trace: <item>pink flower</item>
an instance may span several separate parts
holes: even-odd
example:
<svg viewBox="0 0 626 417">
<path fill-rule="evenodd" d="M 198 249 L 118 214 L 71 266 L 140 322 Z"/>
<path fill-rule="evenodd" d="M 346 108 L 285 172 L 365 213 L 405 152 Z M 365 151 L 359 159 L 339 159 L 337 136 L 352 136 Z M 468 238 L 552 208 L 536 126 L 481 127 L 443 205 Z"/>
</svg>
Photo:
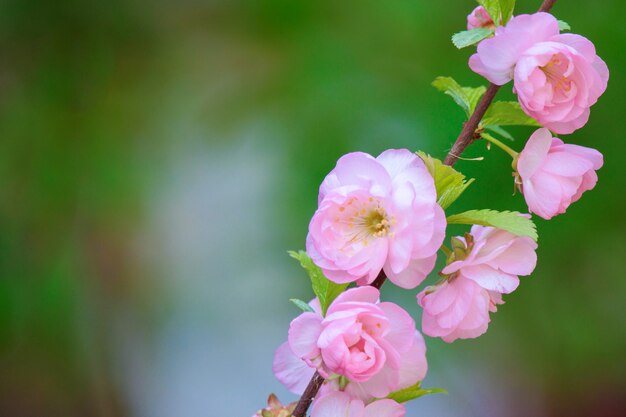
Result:
<svg viewBox="0 0 626 417">
<path fill-rule="evenodd" d="M 558 22 L 552 15 L 545 13 L 513 17 L 505 27 L 498 27 L 493 38 L 483 40 L 477 47 L 477 53 L 470 58 L 469 65 L 472 70 L 482 75 L 494 84 L 502 85 L 513 79 L 515 92 L 524 111 L 544 126 L 557 133 L 568 134 L 584 126 L 589 118 L 590 108 L 605 90 L 607 85 L 609 74 L 606 64 L 596 54 L 594 45 L 587 39 L 579 35 L 571 34 L 559 34 Z"/>
<path fill-rule="evenodd" d="M 457 339 L 475 338 L 485 333 L 490 322 L 489 311 L 496 312 L 496 305 L 502 302 L 497 298 L 492 299 L 489 292 L 471 280 L 460 275 L 455 278 L 445 281 L 441 284 L 433 287 L 428 287 L 417 295 L 418 304 L 423 307 L 422 324 L 422 331 L 432 337 L 440 337 L 445 341 L 450 343 Z"/>
<path fill-rule="evenodd" d="M 477 28 L 484 28 L 495 29 L 495 25 L 492 19 L 487 12 L 483 6 L 477 6 L 467 17 L 467 29 L 469 30 Z"/>
<path fill-rule="evenodd" d="M 450 262 L 441 272 L 448 276 L 444 282 L 436 286 L 427 288 L 418 295 L 418 302 L 424 309 L 422 320 L 422 327 L 425 334 L 435 337 L 442 337 L 444 341 L 451 342 L 459 338 L 476 338 L 486 331 L 490 320 L 489 312 L 496 312 L 496 304 L 502 304 L 501 294 L 507 294 L 513 292 L 519 284 L 518 275 L 530 275 L 536 266 L 536 244 L 531 238 L 516 236 L 504 230 L 480 226 L 472 226 L 471 233 L 463 237 L 457 237 L 455 250 Z"/>
<path fill-rule="evenodd" d="M 405 311 L 395 304 L 387 302 L 378 303 L 379 292 L 376 288 L 365 286 L 350 289 L 340 295 L 329 307 L 326 317 L 322 317 L 317 299 L 310 303 L 315 312 L 305 312 L 291 322 L 288 343 L 281 345 L 276 352 L 273 367 L 275 375 L 287 388 L 296 393 L 302 393 L 316 368 L 325 379 L 338 374 L 346 379 L 347 386 L 329 385 L 328 390 L 344 389 L 353 396 L 364 400 L 383 397 L 395 390 L 413 385 L 424 378 L 427 370 L 425 354 L 426 349 L 422 337 L 415 329 L 415 322 Z"/>
<path fill-rule="evenodd" d="M 530 211 L 545 219 L 549 219 L 558 214 L 564 213 L 569 205 L 578 200 L 585 191 L 593 189 L 598 179 L 596 172 L 603 164 L 603 155 L 595 149 L 569 144 L 564 144 L 559 138 L 553 138 L 547 129 L 543 128 L 537 130 L 532 134 L 523 150 L 518 157 L 517 170 L 521 184 L 520 188 L 523 193 Z"/>
<path fill-rule="evenodd" d="M 371 283 L 382 269 L 393 283 L 404 288 L 413 288 L 420 284 L 434 266 L 437 251 L 443 241 L 446 225 L 444 212 L 438 204 L 434 182 L 421 159 L 407 150 L 388 150 L 376 158 L 364 153 L 351 153 L 340 158 L 335 168 L 325 179 L 320 187 L 319 206 L 310 223 L 307 241 L 307 252 L 328 278 L 338 283 L 355 282 L 360 285 Z"/>
<path fill-rule="evenodd" d="M 405 416 L 406 411 L 403 405 L 389 399 L 378 400 L 371 403 L 366 406 L 361 399 L 352 399 L 348 394 L 341 392 L 334 392 L 315 400 L 312 408 L 311 417 L 401 417 Z"/>
</svg>

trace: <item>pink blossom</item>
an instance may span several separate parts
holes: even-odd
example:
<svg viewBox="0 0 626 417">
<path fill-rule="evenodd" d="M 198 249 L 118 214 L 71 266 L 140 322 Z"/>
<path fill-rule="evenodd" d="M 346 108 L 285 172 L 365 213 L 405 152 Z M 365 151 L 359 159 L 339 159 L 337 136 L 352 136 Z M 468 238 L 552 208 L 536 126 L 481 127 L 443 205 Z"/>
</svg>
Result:
<svg viewBox="0 0 626 417">
<path fill-rule="evenodd" d="M 530 211 L 545 219 L 549 219 L 554 216 L 565 212 L 569 205 L 578 200 L 585 191 L 593 189 L 598 179 L 596 172 L 603 164 L 603 155 L 595 149 L 569 144 L 564 144 L 559 138 L 553 138 L 548 129 L 542 128 L 537 130 L 531 135 L 524 149 L 520 154 L 517 163 L 517 171 L 519 176 L 520 186 Z"/>
<path fill-rule="evenodd" d="M 495 25 L 494 22 L 487 12 L 483 6 L 477 6 L 467 17 L 467 29 L 469 30 L 477 28 L 484 28 L 495 29 Z"/>
<path fill-rule="evenodd" d="M 296 393 L 302 393 L 316 368 L 325 379 L 335 375 L 345 377 L 348 386 L 328 385 L 327 390 L 345 389 L 350 395 L 364 400 L 383 397 L 398 389 L 410 386 L 423 379 L 427 370 L 424 341 L 416 330 L 414 321 L 405 311 L 395 304 L 388 302 L 378 303 L 379 292 L 375 287 L 365 286 L 350 289 L 341 294 L 329 307 L 326 317 L 322 317 L 317 301 L 309 303 L 315 311 L 304 313 L 292 321 L 289 331 L 288 343 L 281 345 L 276 352 L 273 367 L 275 375 L 287 388 Z"/>
<path fill-rule="evenodd" d="M 440 337 L 448 343 L 460 338 L 475 338 L 486 332 L 490 320 L 489 313 L 496 311 L 496 305 L 502 304 L 501 295 L 513 292 L 519 284 L 518 275 L 529 275 L 534 270 L 537 258 L 535 252 L 537 245 L 531 238 L 516 236 L 506 231 L 490 227 L 473 226 L 469 235 L 456 238 L 457 245 L 450 262 L 441 272 L 448 277 L 440 284 L 427 288 L 418 295 L 418 304 L 423 307 L 422 328 L 425 334 L 435 337 Z"/>
<path fill-rule="evenodd" d="M 580 35 L 570 34 L 559 34 L 558 21 L 549 13 L 537 13 L 532 15 L 522 15 L 512 18 L 505 27 L 498 27 L 493 38 L 483 40 L 477 47 L 477 53 L 470 58 L 469 65 L 472 70 L 482 75 L 494 84 L 502 85 L 513 79 L 515 92 L 524 111 L 544 126 L 557 133 L 568 134 L 584 126 L 589 118 L 590 108 L 605 90 L 607 85 L 609 74 L 606 64 L 597 56 L 593 43 Z"/>
<path fill-rule="evenodd" d="M 404 417 L 406 412 L 404 406 L 390 399 L 384 399 L 375 401 L 367 405 L 361 400 L 351 398 L 348 394 L 341 392 L 333 392 L 315 400 L 312 408 L 311 417 Z"/>
<path fill-rule="evenodd" d="M 446 225 L 444 212 L 438 204 L 434 182 L 421 159 L 407 150 L 388 150 L 376 158 L 364 153 L 350 153 L 339 159 L 337 165 L 325 179 L 320 187 L 319 206 L 310 223 L 307 241 L 307 252 L 328 278 L 338 283 L 355 282 L 360 285 L 371 283 L 382 269 L 393 283 L 404 288 L 413 288 L 420 284 L 434 266 L 437 251 L 443 241 Z"/>
</svg>

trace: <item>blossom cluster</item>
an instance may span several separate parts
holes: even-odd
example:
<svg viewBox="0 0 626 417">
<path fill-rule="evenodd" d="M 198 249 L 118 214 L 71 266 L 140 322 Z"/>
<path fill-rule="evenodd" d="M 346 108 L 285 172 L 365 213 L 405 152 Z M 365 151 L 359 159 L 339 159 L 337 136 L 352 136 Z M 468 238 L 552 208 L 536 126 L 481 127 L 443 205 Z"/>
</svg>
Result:
<svg viewBox="0 0 626 417">
<path fill-rule="evenodd" d="M 447 217 L 443 210 L 470 185 L 460 180 L 465 177 L 452 168 L 405 149 L 390 149 L 375 157 L 358 151 L 341 157 L 319 187 L 318 207 L 310 221 L 305 252 L 327 282 L 343 290 L 331 300 L 320 296 L 300 306 L 305 311 L 290 323 L 287 340 L 275 351 L 273 373 L 290 391 L 301 396 L 316 372 L 325 380 L 313 403 L 311 417 L 401 417 L 406 413 L 396 392 L 418 390 L 427 373 L 426 346 L 421 333 L 449 342 L 478 337 L 486 332 L 493 313 L 520 284 L 519 277 L 531 275 L 537 263 L 537 236 L 518 226 L 532 224 L 530 212 L 547 220 L 561 213 L 597 184 L 597 171 L 603 164 L 602 154 L 591 148 L 565 143 L 552 135 L 570 133 L 587 123 L 590 108 L 606 88 L 609 72 L 590 41 L 580 35 L 560 34 L 557 19 L 546 13 L 518 16 L 496 23 L 481 5 L 467 17 L 467 28 L 495 29 L 492 36 L 481 41 L 469 62 L 470 68 L 499 86 L 512 80 L 521 110 L 542 126 L 534 132 L 519 154 L 493 139 L 512 156 L 515 184 L 526 200 L 529 214 L 483 210 L 480 218 L 472 211 Z M 417 293 L 416 304 L 422 308 L 420 333 L 412 316 L 397 304 L 381 301 L 375 281 L 387 279 L 402 289 L 416 289 L 435 268 L 438 252 L 445 253 L 445 263 L 436 282 Z M 464 235 L 451 237 L 449 248 L 444 242 L 447 226 L 455 217 L 462 224 L 474 224 Z M 275 400 L 262 416 L 290 414 L 294 407 L 286 408 Z"/>
<path fill-rule="evenodd" d="M 532 15 L 522 15 L 512 18 L 507 25 L 498 27 L 494 36 L 479 43 L 476 54 L 469 59 L 469 65 L 472 70 L 482 75 L 494 84 L 503 85 L 513 80 L 514 90 L 524 111 L 545 127 L 558 134 L 569 134 L 584 126 L 588 121 L 591 107 L 606 89 L 609 75 L 608 69 L 604 61 L 597 56 L 594 44 L 583 36 L 572 34 L 560 34 L 558 22 L 555 17 L 547 13 L 537 13 Z"/>
</svg>

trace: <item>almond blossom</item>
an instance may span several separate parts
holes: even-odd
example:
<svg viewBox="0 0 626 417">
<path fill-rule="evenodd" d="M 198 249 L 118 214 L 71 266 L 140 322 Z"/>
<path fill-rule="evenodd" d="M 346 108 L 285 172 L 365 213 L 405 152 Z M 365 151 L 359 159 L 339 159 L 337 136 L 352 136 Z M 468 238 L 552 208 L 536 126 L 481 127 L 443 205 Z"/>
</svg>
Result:
<svg viewBox="0 0 626 417">
<path fill-rule="evenodd" d="M 517 95 L 522 109 L 542 125 L 557 133 L 568 134 L 584 126 L 588 120 L 591 106 L 596 103 L 607 87 L 609 72 L 603 60 L 597 56 L 594 44 L 582 36 L 574 34 L 560 34 L 557 18 L 547 13 L 538 13 L 531 15 L 520 15 L 512 18 L 505 27 L 497 27 L 494 37 L 481 41 L 477 48 L 477 53 L 470 58 L 469 65 L 472 70 L 482 75 L 494 84 L 502 85 L 514 79 L 514 91 Z"/>
<path fill-rule="evenodd" d="M 276 377 L 290 390 L 297 393 L 302 392 L 316 369 L 325 378 L 335 382 L 327 387 L 330 391 L 339 389 L 344 390 L 356 398 L 367 399 L 384 397 L 393 391 L 413 385 L 424 378 L 427 371 L 424 342 L 409 314 L 394 303 L 378 301 L 379 291 L 375 288 L 367 286 L 350 289 L 339 295 L 329 307 L 326 317 L 322 317 L 317 299 L 310 303 L 315 312 L 305 312 L 291 322 L 288 343 L 281 345 L 276 352 L 273 367 Z"/>
<path fill-rule="evenodd" d="M 490 319 L 489 312 L 496 312 L 496 306 L 503 303 L 501 295 L 513 292 L 519 284 L 519 275 L 529 275 L 534 270 L 537 258 L 535 252 L 537 245 L 530 237 L 518 236 L 500 229 L 475 225 L 465 237 L 457 237 L 453 239 L 454 250 L 449 263 L 441 272 L 446 277 L 440 284 L 426 288 L 417 295 L 418 303 L 424 309 L 422 317 L 422 328 L 424 333 L 433 337 L 440 337 L 448 343 L 460 338 L 475 338 L 486 332 Z"/>
<path fill-rule="evenodd" d="M 329 279 L 338 283 L 356 282 L 360 285 L 370 284 L 382 270 L 391 281 L 403 288 L 416 288 L 434 267 L 437 252 L 444 238 L 446 225 L 444 212 L 438 204 L 434 182 L 420 157 L 405 149 L 384 151 L 377 159 L 365 153 L 349 153 L 338 160 L 337 165 L 325 179 L 320 188 L 318 208 L 310 223 L 307 241 L 307 253 Z"/>
<path fill-rule="evenodd" d="M 553 138 L 548 129 L 543 128 L 535 131 L 531 136 L 517 160 L 518 183 L 531 212 L 545 219 L 549 219 L 565 212 L 569 205 L 578 200 L 584 192 L 594 188 L 598 179 L 595 171 L 601 168 L 603 164 L 603 155 L 597 150 L 577 145 L 567 144 L 557 138 Z"/>
</svg>

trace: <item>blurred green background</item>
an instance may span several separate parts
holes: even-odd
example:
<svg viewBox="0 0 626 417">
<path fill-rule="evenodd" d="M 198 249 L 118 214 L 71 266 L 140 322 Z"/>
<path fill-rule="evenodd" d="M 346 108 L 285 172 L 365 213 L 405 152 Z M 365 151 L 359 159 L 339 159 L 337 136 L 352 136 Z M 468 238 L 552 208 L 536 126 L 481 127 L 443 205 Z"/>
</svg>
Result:
<svg viewBox="0 0 626 417">
<path fill-rule="evenodd" d="M 3 0 L 0 11 L 0 416 L 113 416 L 168 417 L 249 415 L 262 406 L 268 393 L 275 390 L 284 401 L 295 400 L 272 378 L 272 351 L 285 339 L 289 321 L 299 312 L 286 300 L 312 297 L 305 274 L 284 252 L 304 247 L 308 221 L 316 207 L 317 187 L 342 153 L 358 150 L 376 154 L 385 149 L 405 147 L 443 157 L 460 131 L 464 116 L 451 100 L 429 85 L 437 75 L 450 75 L 469 86 L 486 83 L 466 67 L 471 50 L 455 51 L 448 38 L 465 27 L 465 17 L 475 5 L 471 0 L 352 1 L 234 0 L 137 0 L 83 1 Z M 626 5 L 622 0 L 589 1 L 559 0 L 553 13 L 592 40 L 611 71 L 608 90 L 593 109 L 588 125 L 565 140 L 599 149 L 606 157 L 597 188 L 551 222 L 537 220 L 540 236 L 538 268 L 494 315 L 488 334 L 478 339 L 447 344 L 428 337 L 430 371 L 424 385 L 448 388 L 450 395 L 426 397 L 410 404 L 408 416 L 512 417 L 517 416 L 626 416 L 626 226 L 624 112 Z M 521 195 L 514 195 L 508 155 L 477 143 L 464 156 L 485 156 L 484 161 L 462 161 L 456 166 L 477 181 L 449 212 L 474 208 L 525 209 Z M 413 292 L 387 286 L 382 297 L 400 302 L 419 320 Z M 520 0 L 515 14 L 536 10 L 540 1 Z M 531 129 L 512 129 L 518 151 Z M 508 85 L 498 97 L 513 98 Z"/>
</svg>

